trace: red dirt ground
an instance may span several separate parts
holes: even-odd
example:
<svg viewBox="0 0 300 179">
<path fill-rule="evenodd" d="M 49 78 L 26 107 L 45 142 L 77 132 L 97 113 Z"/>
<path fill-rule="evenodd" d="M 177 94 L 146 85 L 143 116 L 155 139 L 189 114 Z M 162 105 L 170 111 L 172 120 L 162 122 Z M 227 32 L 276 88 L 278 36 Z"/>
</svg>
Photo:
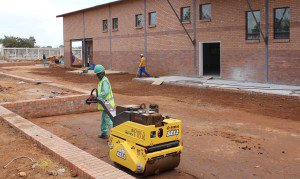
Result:
<svg viewBox="0 0 300 179">
<path fill-rule="evenodd" d="M 37 146 L 10 127 L 7 124 L 0 120 L 0 129 L 1 133 L 0 138 L 0 178 L 20 178 L 18 174 L 20 172 L 26 172 L 27 176 L 26 178 L 71 178 L 69 170 L 63 165 L 40 149 Z M 15 157 L 19 157 L 22 156 L 26 156 L 35 159 L 39 165 L 35 167 L 35 169 L 31 168 L 32 164 L 30 160 L 26 159 L 17 159 L 6 168 L 4 170 L 3 166 L 4 166 Z M 66 169 L 66 172 L 57 176 L 49 176 L 48 171 L 58 170 L 63 168 Z"/>
<path fill-rule="evenodd" d="M 59 96 L 64 96 L 68 95 L 77 94 L 77 93 L 62 89 L 42 84 L 35 85 L 34 83 L 26 82 L 2 75 L 0 75 L 0 103 L 5 102 L 12 102 L 24 100 L 37 99 L 44 99 L 55 98 Z"/>
<path fill-rule="evenodd" d="M 179 103 L 183 103 L 186 105 L 203 107 L 201 106 L 212 105 L 223 106 L 241 110 L 252 113 L 265 115 L 268 116 L 296 120 L 300 120 L 300 97 L 293 97 L 274 95 L 269 95 L 254 93 L 250 93 L 226 90 L 228 91 L 223 91 L 215 89 L 204 89 L 192 88 L 168 85 L 157 86 L 149 84 L 132 81 L 133 75 L 128 74 L 126 75 L 108 75 L 113 88 L 114 93 L 131 96 L 161 96 L 173 98 L 176 98 Z M 83 75 L 64 73 L 68 70 L 59 68 L 49 68 L 45 70 L 35 69 L 30 73 L 44 76 L 57 78 L 57 79 L 74 83 L 91 83 L 95 85 L 97 84 L 97 80 L 94 76 L 90 77 Z"/>
<path fill-rule="evenodd" d="M 183 137 L 184 149 L 180 165 L 176 170 L 157 176 L 159 178 L 177 177 L 182 178 L 300 178 L 300 172 L 300 117 L 300 98 L 252 93 L 242 93 L 234 91 L 222 91 L 210 89 L 197 89 L 166 85 L 156 86 L 132 81 L 133 75 L 110 75 L 109 78 L 112 84 L 117 104 L 138 104 L 143 102 L 159 104 L 162 114 L 170 114 L 182 120 L 183 124 Z M 81 114 L 35 119 L 31 120 L 84 150 L 108 162 L 108 150 L 106 142 L 98 139 L 100 113 Z M 65 84 L 71 88 L 91 89 L 97 85 L 97 78 L 65 73 L 66 69 L 54 68 L 39 68 L 29 67 L 25 69 L 14 67 L 5 72 L 29 77 L 46 79 Z"/>
</svg>

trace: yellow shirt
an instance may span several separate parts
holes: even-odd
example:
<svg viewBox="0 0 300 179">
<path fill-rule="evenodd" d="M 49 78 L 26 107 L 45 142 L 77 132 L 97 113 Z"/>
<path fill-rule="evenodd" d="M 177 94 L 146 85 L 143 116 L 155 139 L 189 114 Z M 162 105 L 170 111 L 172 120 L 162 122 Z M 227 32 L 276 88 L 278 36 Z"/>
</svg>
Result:
<svg viewBox="0 0 300 179">
<path fill-rule="evenodd" d="M 139 67 L 145 67 L 146 65 L 146 58 L 144 57 L 142 57 L 140 63 Z"/>
</svg>

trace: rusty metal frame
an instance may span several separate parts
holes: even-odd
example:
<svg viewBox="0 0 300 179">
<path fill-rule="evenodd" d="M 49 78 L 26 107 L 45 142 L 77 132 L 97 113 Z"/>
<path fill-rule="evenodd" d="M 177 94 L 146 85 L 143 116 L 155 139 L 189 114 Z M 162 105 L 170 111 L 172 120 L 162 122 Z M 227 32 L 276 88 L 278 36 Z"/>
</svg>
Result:
<svg viewBox="0 0 300 179">
<path fill-rule="evenodd" d="M 188 36 L 190 40 L 194 47 L 195 45 L 196 47 L 196 41 L 197 40 L 193 39 L 192 38 L 185 27 L 176 11 L 173 6 L 171 2 L 168 0 L 167 1 L 168 3 L 176 16 L 178 20 L 183 28 L 185 32 Z"/>
<path fill-rule="evenodd" d="M 255 17 L 253 8 L 252 8 L 250 0 L 246 0 L 247 3 L 251 13 L 256 23 L 256 24 L 259 28 L 260 33 L 265 43 L 267 43 L 266 40 L 265 36 L 261 29 L 260 24 L 258 22 L 256 17 Z"/>
</svg>

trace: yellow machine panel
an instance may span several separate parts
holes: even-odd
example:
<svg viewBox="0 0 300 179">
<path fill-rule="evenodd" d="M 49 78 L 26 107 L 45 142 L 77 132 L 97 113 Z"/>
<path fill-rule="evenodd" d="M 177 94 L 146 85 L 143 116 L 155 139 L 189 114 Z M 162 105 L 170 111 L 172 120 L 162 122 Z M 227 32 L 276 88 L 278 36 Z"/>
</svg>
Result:
<svg viewBox="0 0 300 179">
<path fill-rule="evenodd" d="M 118 126 L 111 129 L 111 135 L 119 136 L 123 136 L 128 141 L 134 141 L 139 144 L 143 146 L 150 146 L 162 143 L 164 143 L 176 140 L 180 140 L 182 131 L 181 130 L 181 122 L 180 120 L 172 119 L 166 119 L 163 121 L 164 125 L 165 126 L 160 127 L 156 127 L 153 125 L 147 126 L 129 121 L 126 122 L 121 125 Z"/>
<path fill-rule="evenodd" d="M 147 126 L 129 121 L 122 124 L 111 129 L 111 134 L 109 139 L 110 155 L 110 159 L 115 162 L 131 170 L 136 173 L 142 173 L 146 176 L 166 170 L 177 167 L 180 161 L 180 155 L 182 151 L 181 138 L 181 121 L 174 119 L 165 119 L 163 122 L 164 125 L 160 127 L 156 127 L 152 125 Z"/>
</svg>

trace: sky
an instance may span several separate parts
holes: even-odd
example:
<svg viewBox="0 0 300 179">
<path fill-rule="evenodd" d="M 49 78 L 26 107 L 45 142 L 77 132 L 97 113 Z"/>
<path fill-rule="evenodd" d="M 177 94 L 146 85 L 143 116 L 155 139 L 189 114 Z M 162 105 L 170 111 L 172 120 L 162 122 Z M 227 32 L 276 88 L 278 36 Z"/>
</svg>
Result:
<svg viewBox="0 0 300 179">
<path fill-rule="evenodd" d="M 63 18 L 56 18 L 56 16 L 65 13 L 101 4 L 113 1 L 114 0 L 0 0 L 0 38 L 4 38 L 4 35 L 11 36 L 15 36 L 23 38 L 29 38 L 30 36 L 34 36 L 37 42 L 36 45 L 43 46 L 47 46 L 58 47 L 59 45 L 63 45 Z"/>
</svg>

